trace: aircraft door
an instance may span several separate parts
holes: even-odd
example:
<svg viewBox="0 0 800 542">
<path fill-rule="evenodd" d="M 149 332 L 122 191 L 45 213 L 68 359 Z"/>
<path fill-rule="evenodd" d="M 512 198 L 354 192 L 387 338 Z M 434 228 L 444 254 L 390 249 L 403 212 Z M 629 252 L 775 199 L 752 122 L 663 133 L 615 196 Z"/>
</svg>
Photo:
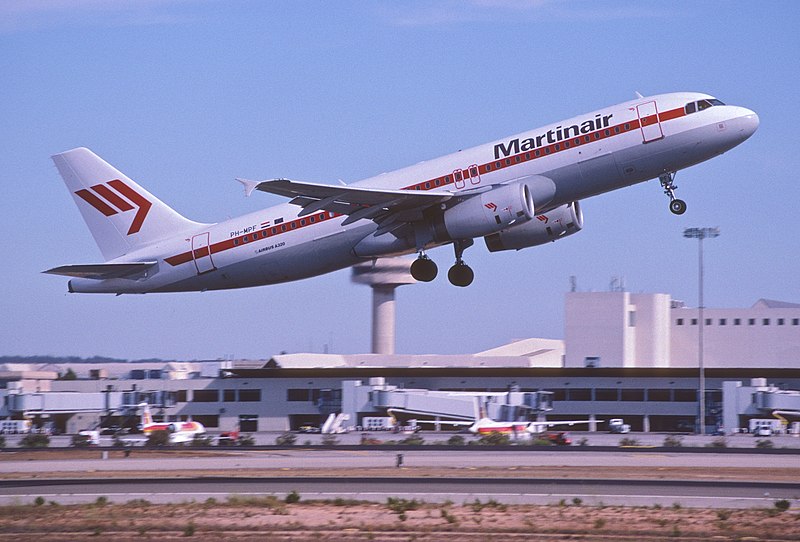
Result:
<svg viewBox="0 0 800 542">
<path fill-rule="evenodd" d="M 664 136 L 658 114 L 657 105 L 655 101 L 650 101 L 636 106 L 637 115 L 640 122 L 640 127 L 643 139 L 643 143 L 647 143 L 664 138 Z"/>
<path fill-rule="evenodd" d="M 470 179 L 471 184 L 475 185 L 480 184 L 481 180 L 477 164 L 472 164 L 474 165 L 469 166 L 468 171 L 469 171 Z"/>
<path fill-rule="evenodd" d="M 473 164 L 464 170 L 458 169 L 454 170 L 453 176 L 456 189 L 465 189 L 468 179 L 471 185 L 475 185 L 480 184 L 481 180 L 477 164 Z"/>
<path fill-rule="evenodd" d="M 204 233 L 193 236 L 191 240 L 192 250 L 192 254 L 198 275 L 212 271 L 216 269 L 211 256 L 210 247 L 210 235 L 209 231 Z"/>
</svg>

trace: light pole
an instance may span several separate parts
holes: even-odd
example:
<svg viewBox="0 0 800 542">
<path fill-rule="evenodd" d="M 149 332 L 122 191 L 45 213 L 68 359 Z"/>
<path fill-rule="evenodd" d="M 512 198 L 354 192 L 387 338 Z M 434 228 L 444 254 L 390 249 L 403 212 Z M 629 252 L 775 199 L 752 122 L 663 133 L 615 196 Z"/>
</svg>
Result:
<svg viewBox="0 0 800 542">
<path fill-rule="evenodd" d="M 704 293 L 703 240 L 707 238 L 714 238 L 720 236 L 720 230 L 717 226 L 716 228 L 686 228 L 683 234 L 685 238 L 699 239 L 699 320 L 698 347 L 699 381 L 699 433 L 704 436 L 706 432 L 705 415 L 705 383 L 704 360 L 703 352 L 704 348 L 703 338 L 704 326 Z"/>
</svg>

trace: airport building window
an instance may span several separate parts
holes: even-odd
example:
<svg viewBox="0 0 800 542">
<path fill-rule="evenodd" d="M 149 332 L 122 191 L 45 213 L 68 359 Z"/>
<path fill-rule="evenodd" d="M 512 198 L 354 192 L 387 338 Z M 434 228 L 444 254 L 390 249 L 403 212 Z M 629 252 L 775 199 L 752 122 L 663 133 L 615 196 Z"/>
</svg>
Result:
<svg viewBox="0 0 800 542">
<path fill-rule="evenodd" d="M 176 395 L 176 402 L 187 402 L 187 390 L 177 390 Z"/>
<path fill-rule="evenodd" d="M 684 320 L 681 318 L 680 318 L 676 320 L 676 325 L 681 326 L 684 324 Z"/>
<path fill-rule="evenodd" d="M 697 325 L 698 323 L 698 319 L 694 318 L 692 318 L 691 321 L 691 325 Z"/>
<path fill-rule="evenodd" d="M 213 389 L 205 389 L 203 390 L 194 390 L 193 395 L 193 402 L 219 402 L 219 390 Z"/>
<path fill-rule="evenodd" d="M 595 401 L 619 401 L 619 390 L 614 388 L 607 389 L 601 388 L 595 389 Z"/>
<path fill-rule="evenodd" d="M 640 402 L 644 401 L 644 389 L 621 389 L 621 401 L 635 401 Z"/>
<path fill-rule="evenodd" d="M 719 324 L 720 326 L 724 326 L 727 325 L 727 320 L 723 318 L 719 320 Z"/>
<path fill-rule="evenodd" d="M 219 428 L 219 415 L 192 415 L 193 421 L 199 422 L 206 427 L 213 428 Z"/>
<path fill-rule="evenodd" d="M 552 398 L 553 402 L 564 401 L 566 400 L 566 390 L 564 389 L 552 389 L 552 394 L 553 392 Z"/>
<path fill-rule="evenodd" d="M 256 402 L 261 401 L 261 389 L 239 389 L 239 402 Z"/>
<path fill-rule="evenodd" d="M 734 321 L 734 325 L 737 326 L 741 325 L 741 319 L 739 318 L 735 318 Z"/>
<path fill-rule="evenodd" d="M 239 430 L 242 432 L 246 432 L 250 433 L 258 431 L 258 415 L 252 414 L 244 414 L 239 416 Z"/>
<path fill-rule="evenodd" d="M 713 321 L 711 318 L 707 318 L 706 320 L 705 318 L 705 325 L 708 326 L 712 325 Z"/>
<path fill-rule="evenodd" d="M 693 389 L 675 389 L 674 392 L 674 402 L 692 402 L 696 401 L 697 392 Z"/>
<path fill-rule="evenodd" d="M 647 401 L 652 402 L 667 402 L 671 401 L 671 389 L 649 389 L 647 396 Z"/>
<path fill-rule="evenodd" d="M 765 317 L 762 322 L 764 326 L 766 326 L 770 325 L 770 319 L 766 318 Z"/>
<path fill-rule="evenodd" d="M 634 311 L 629 311 L 628 314 L 628 326 L 631 327 L 635 327 L 636 325 L 636 312 Z"/>
<path fill-rule="evenodd" d="M 223 401 L 226 402 L 235 402 L 236 400 L 236 390 L 234 389 L 224 389 L 223 392 Z"/>
<path fill-rule="evenodd" d="M 592 401 L 592 390 L 587 388 L 586 389 L 580 388 L 574 389 L 567 389 L 568 396 L 567 400 L 572 401 Z"/>
<path fill-rule="evenodd" d="M 795 319 L 792 319 L 792 325 L 795 326 L 800 325 L 800 319 L 796 318 L 793 318 Z"/>
<path fill-rule="evenodd" d="M 777 318 L 777 325 L 781 326 L 784 325 L 785 321 L 783 318 L 779 318 L 778 320 Z"/>
<path fill-rule="evenodd" d="M 751 318 L 752 319 L 748 319 L 748 325 L 752 326 L 755 325 L 755 319 Z"/>
<path fill-rule="evenodd" d="M 287 389 L 287 401 L 298 402 L 305 402 L 309 401 L 309 389 Z"/>
</svg>

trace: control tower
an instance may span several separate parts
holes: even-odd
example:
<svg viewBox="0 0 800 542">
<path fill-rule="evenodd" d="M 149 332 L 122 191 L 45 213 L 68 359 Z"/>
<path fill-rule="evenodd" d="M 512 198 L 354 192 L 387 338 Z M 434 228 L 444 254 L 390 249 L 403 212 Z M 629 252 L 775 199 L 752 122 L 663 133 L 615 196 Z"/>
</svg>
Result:
<svg viewBox="0 0 800 542">
<path fill-rule="evenodd" d="M 395 353 L 395 329 L 396 325 L 395 306 L 395 289 L 401 285 L 412 284 L 418 282 L 411 276 L 410 269 L 413 259 L 403 258 L 382 258 L 355 265 L 352 269 L 352 282 L 369 285 L 372 289 L 372 353 L 390 355 Z"/>
</svg>

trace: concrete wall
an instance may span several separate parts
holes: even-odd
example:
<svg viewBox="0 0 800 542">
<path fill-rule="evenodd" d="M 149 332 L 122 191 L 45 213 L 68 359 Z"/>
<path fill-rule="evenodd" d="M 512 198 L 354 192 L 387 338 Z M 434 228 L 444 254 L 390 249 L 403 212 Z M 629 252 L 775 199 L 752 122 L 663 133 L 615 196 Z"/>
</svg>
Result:
<svg viewBox="0 0 800 542">
<path fill-rule="evenodd" d="M 740 309 L 704 309 L 704 320 L 710 321 L 704 327 L 704 365 L 708 368 L 758 367 L 773 368 L 797 368 L 800 364 L 800 309 L 752 307 Z M 698 308 L 680 308 L 671 310 L 671 367 L 696 367 L 698 363 L 698 328 L 697 321 L 699 313 Z"/>
</svg>

